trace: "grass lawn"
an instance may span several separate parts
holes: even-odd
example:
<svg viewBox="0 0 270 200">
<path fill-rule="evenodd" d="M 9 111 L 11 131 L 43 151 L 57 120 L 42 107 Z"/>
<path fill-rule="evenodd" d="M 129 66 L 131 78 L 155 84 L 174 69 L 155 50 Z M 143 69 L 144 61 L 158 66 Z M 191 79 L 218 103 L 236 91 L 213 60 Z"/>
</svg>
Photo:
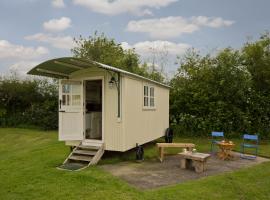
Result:
<svg viewBox="0 0 270 200">
<path fill-rule="evenodd" d="M 62 143 L 57 141 L 57 132 L 45 132 L 36 130 L 20 129 L 0 129 L 0 199 L 6 200 L 9 199 L 67 199 L 127 199 L 160 199 L 164 200 L 187 199 L 270 199 L 270 162 L 264 163 L 253 167 L 247 168 L 234 172 L 226 173 L 172 186 L 165 187 L 153 190 L 143 191 L 138 190 L 130 186 L 124 182 L 95 166 L 79 172 L 72 172 L 57 170 L 56 168 L 65 158 L 69 152 L 69 148 Z M 177 138 L 176 141 L 187 142 L 192 142 L 196 144 L 199 151 L 209 151 L 210 144 L 206 138 Z M 129 152 L 124 154 L 106 154 L 104 159 L 100 164 L 117 162 L 120 160 L 128 160 L 134 158 L 134 152 Z M 156 155 L 156 150 L 152 143 L 145 148 L 145 155 L 146 159 L 153 159 Z M 270 144 L 265 144 L 260 146 L 260 154 L 266 156 L 270 156 Z M 242 140 L 234 140 L 238 144 Z"/>
</svg>

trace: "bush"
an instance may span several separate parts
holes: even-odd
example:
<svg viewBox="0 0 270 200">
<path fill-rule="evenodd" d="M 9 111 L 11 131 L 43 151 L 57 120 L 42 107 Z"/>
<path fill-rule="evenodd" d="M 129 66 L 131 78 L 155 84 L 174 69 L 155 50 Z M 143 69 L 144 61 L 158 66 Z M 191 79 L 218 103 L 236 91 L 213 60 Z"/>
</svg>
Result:
<svg viewBox="0 0 270 200">
<path fill-rule="evenodd" d="M 56 129 L 58 125 L 58 94 L 57 85 L 55 81 L 47 80 L 49 79 L 33 80 L 28 79 L 22 80 L 15 76 L 6 76 L 0 80 L 0 127 L 19 127 L 34 126 L 39 127 L 46 130 L 52 129 Z"/>
<path fill-rule="evenodd" d="M 239 137 L 245 132 L 253 134 L 258 133 L 263 138 L 268 138 L 270 131 L 270 40 L 269 33 L 261 37 L 258 41 L 245 44 L 240 51 L 229 48 L 222 50 L 216 55 L 211 57 L 210 55 L 202 56 L 195 51 L 191 51 L 186 54 L 181 61 L 178 72 L 171 81 L 170 106 L 170 120 L 175 130 L 178 134 L 201 135 L 209 135 L 211 131 L 224 131 L 227 137 Z"/>
</svg>

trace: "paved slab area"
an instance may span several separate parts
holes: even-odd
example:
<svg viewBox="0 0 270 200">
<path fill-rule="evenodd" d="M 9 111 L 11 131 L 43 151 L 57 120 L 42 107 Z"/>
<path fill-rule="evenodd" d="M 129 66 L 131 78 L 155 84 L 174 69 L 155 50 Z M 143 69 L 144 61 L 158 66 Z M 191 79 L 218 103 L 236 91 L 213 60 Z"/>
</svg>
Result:
<svg viewBox="0 0 270 200">
<path fill-rule="evenodd" d="M 157 160 L 149 161 L 145 161 L 141 163 L 131 162 L 124 162 L 116 164 L 111 164 L 99 166 L 103 169 L 124 180 L 130 184 L 140 189 L 151 189 L 159 187 L 164 186 L 181 183 L 191 180 L 197 179 L 208 176 L 218 174 L 225 172 L 232 171 L 242 168 L 252 166 L 263 162 L 270 161 L 270 160 L 265 158 L 259 157 L 255 160 L 249 160 L 240 158 L 239 154 L 235 154 L 235 159 L 231 161 L 224 161 L 220 160 L 215 156 L 211 156 L 207 163 L 207 170 L 204 172 L 199 174 L 192 170 L 180 169 L 180 159 L 179 155 L 167 156 L 166 157 L 162 164 Z"/>
</svg>

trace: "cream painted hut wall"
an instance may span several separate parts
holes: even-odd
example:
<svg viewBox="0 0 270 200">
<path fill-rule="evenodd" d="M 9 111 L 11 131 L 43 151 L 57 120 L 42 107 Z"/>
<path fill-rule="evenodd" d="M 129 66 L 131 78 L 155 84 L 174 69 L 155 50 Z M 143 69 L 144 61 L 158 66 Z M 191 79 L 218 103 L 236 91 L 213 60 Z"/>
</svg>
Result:
<svg viewBox="0 0 270 200">
<path fill-rule="evenodd" d="M 88 68 L 90 69 L 81 70 L 72 74 L 71 79 L 84 80 L 94 77 L 100 77 L 100 76 L 104 77 L 104 103 L 103 107 L 104 111 L 104 136 L 105 150 L 118 151 L 123 151 L 124 149 L 124 138 L 122 128 L 122 123 L 123 121 L 118 119 L 117 114 L 117 108 L 118 104 L 117 99 L 117 91 L 116 87 L 110 88 L 108 82 L 109 82 L 111 78 L 111 74 L 105 70 L 97 68 Z"/>
<path fill-rule="evenodd" d="M 136 146 L 136 143 L 141 144 L 147 143 L 160 137 L 164 136 L 166 128 L 168 128 L 169 124 L 169 88 L 156 84 L 152 82 L 139 79 L 131 77 L 125 76 L 123 79 L 122 91 L 123 97 L 122 111 L 123 119 L 123 126 L 125 145 L 124 149 L 127 150 L 132 148 Z M 143 89 L 144 85 L 154 86 L 155 94 L 155 109 L 143 109 Z"/>
<path fill-rule="evenodd" d="M 90 69 L 81 70 L 71 75 L 70 79 L 85 80 L 92 77 L 104 77 L 104 103 L 103 107 L 104 111 L 104 136 L 105 150 L 116 151 L 125 151 L 135 147 L 136 143 L 143 144 L 151 141 L 163 136 L 169 125 L 169 88 L 153 83 L 153 82 L 121 74 L 120 95 L 120 102 L 121 118 L 117 117 L 118 102 L 117 91 L 116 87 L 110 88 L 108 84 L 111 78 L 111 73 L 103 69 L 97 68 L 88 68 Z M 145 85 L 154 86 L 155 90 L 155 99 L 156 109 L 143 109 L 143 86 Z M 74 145 L 80 141 L 70 141 L 65 143 L 69 145 Z"/>
</svg>

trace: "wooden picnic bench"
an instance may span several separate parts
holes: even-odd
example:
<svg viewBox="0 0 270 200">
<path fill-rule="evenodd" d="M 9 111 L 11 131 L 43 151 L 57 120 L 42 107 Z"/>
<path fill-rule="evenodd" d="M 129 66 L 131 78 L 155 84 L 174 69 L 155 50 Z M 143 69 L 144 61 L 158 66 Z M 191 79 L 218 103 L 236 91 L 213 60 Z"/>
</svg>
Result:
<svg viewBox="0 0 270 200">
<path fill-rule="evenodd" d="M 194 166 L 196 172 L 199 173 L 200 173 L 206 170 L 206 163 L 208 158 L 210 158 L 210 154 L 201 153 L 183 152 L 178 154 L 181 155 L 180 167 L 183 169 L 193 169 Z"/>
<path fill-rule="evenodd" d="M 158 143 L 156 144 L 159 152 L 159 159 L 161 163 L 164 159 L 164 155 L 165 153 L 164 149 L 167 148 L 187 148 L 188 151 L 192 151 L 192 150 L 195 146 L 195 144 L 189 143 Z"/>
</svg>

